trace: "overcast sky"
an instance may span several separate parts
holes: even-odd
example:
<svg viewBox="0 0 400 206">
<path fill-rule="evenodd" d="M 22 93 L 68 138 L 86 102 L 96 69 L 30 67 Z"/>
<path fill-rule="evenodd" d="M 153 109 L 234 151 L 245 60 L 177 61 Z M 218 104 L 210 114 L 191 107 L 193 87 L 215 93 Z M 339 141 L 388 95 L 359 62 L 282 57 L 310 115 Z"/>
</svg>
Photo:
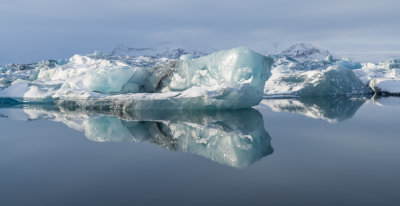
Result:
<svg viewBox="0 0 400 206">
<path fill-rule="evenodd" d="M 349 53 L 382 52 L 400 52 L 400 0 L 338 0 L 332 1 L 314 0 L 300 1 L 276 0 L 216 1 L 204 0 L 200 1 L 178 0 L 145 0 L 141 1 L 123 0 L 0 0 L 0 63 L 37 60 L 52 58 L 66 58 L 76 53 L 90 53 L 97 49 L 106 53 L 120 43 L 128 46 L 143 47 L 153 46 L 159 43 L 172 42 L 183 47 L 197 48 L 201 49 L 208 48 L 224 49 L 239 46 L 246 46 L 260 52 L 274 50 L 275 47 L 284 47 L 294 43 L 305 42 L 324 47 L 336 52 Z"/>
</svg>

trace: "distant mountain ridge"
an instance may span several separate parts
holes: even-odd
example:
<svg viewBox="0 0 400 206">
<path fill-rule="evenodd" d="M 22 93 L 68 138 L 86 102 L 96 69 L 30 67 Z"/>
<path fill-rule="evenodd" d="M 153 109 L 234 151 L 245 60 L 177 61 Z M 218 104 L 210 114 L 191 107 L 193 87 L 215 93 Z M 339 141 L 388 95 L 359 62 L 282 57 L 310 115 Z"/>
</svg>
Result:
<svg viewBox="0 0 400 206">
<path fill-rule="evenodd" d="M 160 58 L 177 59 L 184 55 L 190 54 L 191 55 L 195 58 L 207 55 L 213 52 L 218 51 L 213 49 L 203 50 L 186 49 L 177 47 L 171 47 L 143 48 L 129 47 L 125 45 L 118 45 L 118 46 L 114 48 L 110 54 L 110 55 L 115 56 L 128 56 L 133 57 L 142 56 L 156 58 Z"/>
<path fill-rule="evenodd" d="M 299 43 L 293 45 L 279 53 L 292 58 L 300 62 L 318 60 L 323 60 L 329 55 L 335 56 L 334 54 L 327 50 L 319 48 L 313 45 L 305 43 Z"/>
</svg>

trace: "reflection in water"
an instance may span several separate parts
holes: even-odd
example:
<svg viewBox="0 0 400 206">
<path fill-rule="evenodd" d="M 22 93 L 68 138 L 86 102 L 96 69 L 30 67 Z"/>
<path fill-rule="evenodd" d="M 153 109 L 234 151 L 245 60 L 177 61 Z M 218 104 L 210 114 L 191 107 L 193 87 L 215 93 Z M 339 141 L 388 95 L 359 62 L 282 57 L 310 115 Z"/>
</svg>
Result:
<svg viewBox="0 0 400 206">
<path fill-rule="evenodd" d="M 264 99 L 258 107 L 268 106 L 270 108 L 274 111 L 279 112 L 288 112 L 301 114 L 315 119 L 321 119 L 325 120 L 329 122 L 339 122 L 351 118 L 356 112 L 367 100 L 367 98 L 357 97 L 347 97 L 343 96 L 335 97 L 324 96 L 324 97 L 318 96 L 320 97 L 305 97 L 293 99 Z"/>
<path fill-rule="evenodd" d="M 372 102 L 377 105 L 382 106 L 400 106 L 400 96 L 384 96 L 374 95 L 372 99 Z"/>
<path fill-rule="evenodd" d="M 116 113 L 103 111 L 101 113 L 78 110 L 72 111 L 61 108 L 51 108 L 38 105 L 16 105 L 12 104 L 7 107 L 0 107 L 0 116 L 21 120 L 47 119 L 64 123 L 69 127 L 76 130 L 83 131 L 88 139 L 98 142 L 137 142 L 146 141 L 174 151 L 182 151 L 200 155 L 222 164 L 238 168 L 245 168 L 263 157 L 272 153 L 271 138 L 264 128 L 264 124 L 262 116 L 258 111 L 253 109 L 230 111 L 210 111 L 206 112 L 194 111 L 179 112 L 173 111 L 161 112 L 140 112 L 130 113 L 120 112 Z"/>
</svg>

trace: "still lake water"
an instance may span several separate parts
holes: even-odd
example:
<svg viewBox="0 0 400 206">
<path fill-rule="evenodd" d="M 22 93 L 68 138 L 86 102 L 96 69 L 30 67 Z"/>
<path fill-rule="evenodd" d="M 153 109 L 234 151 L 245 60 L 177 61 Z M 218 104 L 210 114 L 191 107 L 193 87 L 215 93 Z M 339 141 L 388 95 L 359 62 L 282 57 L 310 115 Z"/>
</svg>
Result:
<svg viewBox="0 0 400 206">
<path fill-rule="evenodd" d="M 354 98 L 350 99 L 267 99 L 254 109 L 222 112 L 165 112 L 124 114 L 107 112 L 72 111 L 67 109 L 38 105 L 21 105 L 5 100 L 0 101 L 0 205 L 7 205 L 400 205 L 400 97 L 375 99 Z"/>
</svg>

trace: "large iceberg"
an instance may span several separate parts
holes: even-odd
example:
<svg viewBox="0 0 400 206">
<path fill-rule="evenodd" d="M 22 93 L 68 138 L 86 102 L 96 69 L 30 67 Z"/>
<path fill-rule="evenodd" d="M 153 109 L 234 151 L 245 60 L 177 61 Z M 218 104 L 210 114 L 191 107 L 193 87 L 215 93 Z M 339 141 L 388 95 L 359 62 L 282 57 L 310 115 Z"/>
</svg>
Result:
<svg viewBox="0 0 400 206">
<path fill-rule="evenodd" d="M 9 83 L 0 92 L 0 97 L 4 97 L 27 101 L 39 101 L 66 102 L 84 107 L 106 103 L 110 107 L 139 110 L 148 109 L 231 109 L 246 108 L 257 105 L 261 101 L 263 94 L 263 87 L 270 74 L 270 68 L 273 62 L 271 58 L 261 55 L 246 48 L 236 48 L 229 50 L 216 52 L 199 58 L 193 58 L 189 55 L 184 55 L 178 60 L 165 58 L 137 57 L 126 62 L 122 61 L 114 56 L 106 56 L 98 54 L 84 56 L 76 55 L 64 62 L 57 62 L 50 66 L 43 64 L 36 65 L 28 71 L 24 78 L 14 78 L 3 81 Z"/>
<path fill-rule="evenodd" d="M 15 106 L 12 100 L 3 100 L 4 103 L 11 101 L 7 106 L 0 106 L 0 117 L 4 117 L 19 120 L 28 120 L 45 119 L 62 123 L 75 130 L 82 131 L 89 140 L 97 142 L 149 142 L 167 149 L 175 151 L 187 152 L 205 157 L 224 165 L 239 168 L 245 168 L 260 159 L 272 153 L 271 138 L 264 128 L 264 122 L 261 114 L 256 109 L 249 109 L 229 111 L 187 111 L 183 112 L 175 111 L 126 111 L 116 112 L 112 110 L 104 111 L 82 110 L 72 110 L 58 106 L 48 107 L 41 105 L 23 105 Z"/>
</svg>

